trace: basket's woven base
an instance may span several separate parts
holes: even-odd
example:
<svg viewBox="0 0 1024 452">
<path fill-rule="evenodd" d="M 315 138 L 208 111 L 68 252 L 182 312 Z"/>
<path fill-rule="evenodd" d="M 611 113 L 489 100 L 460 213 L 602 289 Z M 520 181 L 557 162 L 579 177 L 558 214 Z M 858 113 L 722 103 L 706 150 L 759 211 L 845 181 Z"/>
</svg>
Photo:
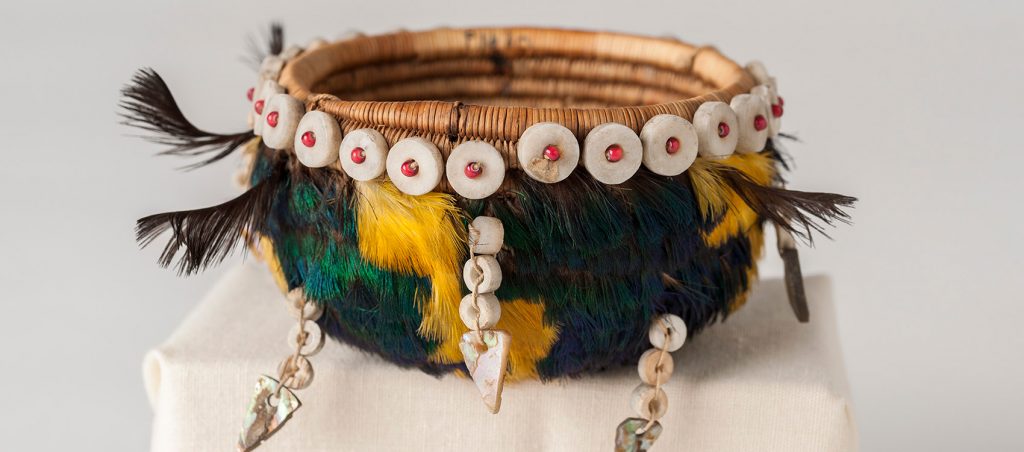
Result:
<svg viewBox="0 0 1024 452">
<path fill-rule="evenodd" d="M 314 358 L 317 374 L 311 387 L 296 394 L 305 402 L 287 427 L 263 446 L 266 451 L 406 450 L 571 451 L 612 450 L 617 424 L 630 415 L 628 396 L 638 380 L 634 368 L 622 369 L 560 384 L 518 383 L 506 387 L 501 414 L 489 415 L 471 381 L 452 376 L 437 379 L 416 370 L 403 370 L 348 347 L 330 343 Z M 856 449 L 856 435 L 835 327 L 828 279 L 817 277 L 806 280 L 812 318 L 810 324 L 797 324 L 787 303 L 783 286 L 779 280 L 767 280 L 755 288 L 749 306 L 694 339 L 675 355 L 677 373 L 665 387 L 671 406 L 663 421 L 664 431 L 653 451 L 694 450 L 706 451 L 737 450 L 839 451 Z M 291 324 L 281 295 L 259 262 L 233 269 L 165 344 L 145 357 L 145 383 L 155 411 L 153 451 L 232 451 L 254 377 L 276 368 L 278 356 L 286 352 L 285 335 Z"/>
</svg>

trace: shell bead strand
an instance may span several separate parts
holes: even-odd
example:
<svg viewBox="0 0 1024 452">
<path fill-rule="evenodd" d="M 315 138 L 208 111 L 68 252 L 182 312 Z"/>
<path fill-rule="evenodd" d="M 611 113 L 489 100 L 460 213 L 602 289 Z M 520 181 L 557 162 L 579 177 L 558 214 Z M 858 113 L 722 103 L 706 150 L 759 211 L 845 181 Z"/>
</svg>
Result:
<svg viewBox="0 0 1024 452">
<path fill-rule="evenodd" d="M 507 332 L 493 329 L 497 326 L 501 313 L 500 303 L 493 293 L 501 284 L 501 270 L 493 254 L 500 251 L 504 231 L 499 219 L 491 217 L 475 217 L 468 226 L 468 240 L 470 248 L 470 258 L 464 266 L 464 281 L 470 293 L 463 298 L 460 304 L 460 318 L 470 331 L 463 334 L 459 344 L 466 366 L 476 385 L 486 406 L 495 414 L 500 409 L 501 397 L 511 344 L 511 337 Z M 484 251 L 491 252 L 479 254 Z"/>
</svg>

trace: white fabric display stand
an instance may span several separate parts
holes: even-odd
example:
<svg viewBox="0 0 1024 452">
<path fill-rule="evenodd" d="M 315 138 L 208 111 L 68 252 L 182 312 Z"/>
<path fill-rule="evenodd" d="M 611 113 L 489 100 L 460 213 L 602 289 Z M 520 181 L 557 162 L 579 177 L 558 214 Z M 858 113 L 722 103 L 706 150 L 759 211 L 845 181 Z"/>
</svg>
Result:
<svg viewBox="0 0 1024 452">
<path fill-rule="evenodd" d="M 311 387 L 296 392 L 303 405 L 283 429 L 262 446 L 261 451 L 612 451 L 617 423 L 633 415 L 629 407 L 630 392 L 641 381 L 632 367 L 575 380 L 549 383 L 523 382 L 506 386 L 500 414 L 489 415 L 471 381 L 452 376 L 437 379 L 415 370 L 404 370 L 350 347 L 329 340 L 323 351 L 311 359 L 316 375 Z M 844 451 L 857 449 L 857 437 L 837 335 L 829 280 L 825 276 L 806 279 L 811 315 L 810 324 L 799 324 L 792 314 L 780 280 L 764 280 L 755 289 L 747 305 L 724 322 L 709 327 L 674 354 L 676 371 L 666 388 L 670 408 L 662 421 L 664 432 L 651 451 Z M 289 353 L 285 338 L 292 324 L 282 295 L 260 263 L 248 263 L 231 270 L 164 344 L 147 354 L 144 365 L 145 384 L 154 412 L 152 451 L 233 451 L 242 419 L 258 374 L 276 375 L 277 364 Z"/>
</svg>

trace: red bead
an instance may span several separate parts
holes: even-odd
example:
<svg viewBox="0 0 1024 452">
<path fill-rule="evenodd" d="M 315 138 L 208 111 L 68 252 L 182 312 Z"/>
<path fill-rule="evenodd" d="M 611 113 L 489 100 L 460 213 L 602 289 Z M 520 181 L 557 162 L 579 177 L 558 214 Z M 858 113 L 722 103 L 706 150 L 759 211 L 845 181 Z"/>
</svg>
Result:
<svg viewBox="0 0 1024 452">
<path fill-rule="evenodd" d="M 264 106 L 264 100 L 259 100 L 254 103 L 254 111 L 258 114 L 262 114 L 262 113 Z"/>
<path fill-rule="evenodd" d="M 246 93 L 247 98 L 250 102 L 253 100 L 254 94 L 254 87 L 249 87 Z"/>
<path fill-rule="evenodd" d="M 778 104 L 780 107 L 784 106 L 784 100 L 781 96 L 777 96 Z"/>
<path fill-rule="evenodd" d="M 610 146 L 606 150 L 606 157 L 609 162 L 618 162 L 623 158 L 624 152 L 623 148 L 619 145 L 615 144 Z"/>
<path fill-rule="evenodd" d="M 756 131 L 761 131 L 767 128 L 767 122 L 766 118 L 762 115 L 756 115 L 753 122 L 754 127 Z"/>
<path fill-rule="evenodd" d="M 418 164 L 413 160 L 406 160 L 401 166 L 401 170 L 402 174 L 408 177 L 412 177 L 418 174 Z"/>
<path fill-rule="evenodd" d="M 771 106 L 771 110 L 772 116 L 777 118 L 782 116 L 784 111 L 783 108 L 781 101 L 781 97 L 780 100 L 779 104 L 774 104 Z"/>
<path fill-rule="evenodd" d="M 356 147 L 351 150 L 350 157 L 353 163 L 360 164 L 365 162 L 366 158 L 365 153 L 363 148 L 359 147 Z"/>
<path fill-rule="evenodd" d="M 267 114 L 266 118 L 266 122 L 268 126 L 272 127 L 276 127 L 278 123 L 279 115 L 278 111 L 274 111 Z"/>
<path fill-rule="evenodd" d="M 314 146 L 316 142 L 315 134 L 311 131 L 305 131 L 301 136 L 301 141 L 303 145 L 310 148 Z"/>
<path fill-rule="evenodd" d="M 675 137 L 671 137 L 667 139 L 665 146 L 666 152 L 669 154 L 674 154 L 678 152 L 681 146 L 680 141 Z"/>
<path fill-rule="evenodd" d="M 482 174 L 483 168 L 478 162 L 470 162 L 464 169 L 464 173 L 468 178 L 473 179 L 477 178 Z"/>
<path fill-rule="evenodd" d="M 728 124 L 724 122 L 720 122 L 718 126 L 718 134 L 720 138 L 724 138 L 728 136 L 730 132 L 730 128 Z"/>
<path fill-rule="evenodd" d="M 560 159 L 560 151 L 558 147 L 554 145 L 548 145 L 543 152 L 544 157 L 548 160 L 552 161 L 556 161 Z"/>
</svg>

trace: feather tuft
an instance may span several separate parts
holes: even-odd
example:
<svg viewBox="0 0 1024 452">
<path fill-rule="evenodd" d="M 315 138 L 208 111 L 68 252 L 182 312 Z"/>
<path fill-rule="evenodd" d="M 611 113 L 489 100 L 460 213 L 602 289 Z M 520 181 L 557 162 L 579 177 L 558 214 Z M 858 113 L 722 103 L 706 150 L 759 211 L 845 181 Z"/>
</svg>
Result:
<svg viewBox="0 0 1024 452">
<path fill-rule="evenodd" d="M 233 251 L 245 231 L 252 231 L 262 234 L 271 210 L 276 191 L 284 178 L 284 166 L 280 163 L 271 176 L 234 199 L 219 205 L 201 209 L 162 213 L 138 219 L 136 229 L 136 239 L 142 247 L 148 246 L 164 231 L 171 230 L 172 236 L 164 248 L 159 261 L 164 268 L 170 266 L 180 250 L 185 249 L 177 264 L 179 274 L 192 274 L 222 261 Z"/>
<path fill-rule="evenodd" d="M 138 71 L 122 90 L 123 99 L 119 105 L 122 110 L 123 124 L 138 128 L 151 134 L 146 137 L 149 141 L 172 147 L 160 154 L 187 156 L 212 155 L 201 161 L 185 167 L 193 170 L 217 161 L 227 156 L 253 138 L 252 131 L 230 134 L 219 134 L 207 132 L 196 127 L 182 113 L 167 85 L 159 74 L 147 67 Z"/>
<path fill-rule="evenodd" d="M 261 34 L 260 38 L 249 37 L 248 42 L 249 52 L 248 63 L 256 69 L 259 68 L 264 58 L 269 55 L 278 55 L 283 52 L 284 46 L 284 34 L 282 24 L 273 21 L 270 25 L 269 30 Z M 265 40 L 265 44 L 261 42 Z"/>
<path fill-rule="evenodd" d="M 733 188 L 738 196 L 754 211 L 761 217 L 812 244 L 812 230 L 828 238 L 824 225 L 832 226 L 835 222 L 850 223 L 850 215 L 843 209 L 851 207 L 858 199 L 839 194 L 790 190 L 776 186 L 759 184 L 740 171 L 730 168 L 719 168 L 721 175 Z"/>
</svg>

